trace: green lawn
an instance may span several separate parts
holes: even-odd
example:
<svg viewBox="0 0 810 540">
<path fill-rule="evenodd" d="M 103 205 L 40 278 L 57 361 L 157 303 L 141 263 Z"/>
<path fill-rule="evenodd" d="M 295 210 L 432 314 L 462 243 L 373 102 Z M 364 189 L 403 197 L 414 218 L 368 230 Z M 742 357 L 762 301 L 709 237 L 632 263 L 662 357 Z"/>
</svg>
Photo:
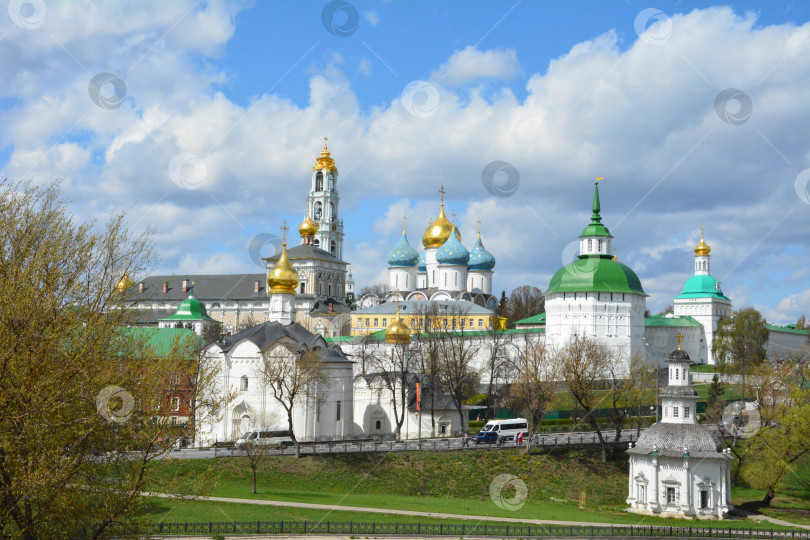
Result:
<svg viewBox="0 0 810 540">
<path fill-rule="evenodd" d="M 735 487 L 732 492 L 734 504 L 746 510 L 800 524 L 810 525 L 810 455 L 794 464 L 784 479 L 784 488 L 777 492 L 769 507 L 760 506 L 764 496 L 764 492 L 743 486 Z"/>
<path fill-rule="evenodd" d="M 626 514 L 624 500 L 627 483 L 627 462 L 623 453 L 614 461 L 602 465 L 596 452 L 579 450 L 527 456 L 523 451 L 510 449 L 496 452 L 485 451 L 360 454 L 308 457 L 300 459 L 288 457 L 267 457 L 261 466 L 257 494 L 250 494 L 250 473 L 245 459 L 192 460 L 156 463 L 157 474 L 171 476 L 192 476 L 208 472 L 213 482 L 209 495 L 233 498 L 262 499 L 485 516 L 654 525 L 684 525 L 684 521 Z M 152 520 L 175 521 L 220 519 L 223 511 L 232 515 L 231 520 L 248 519 L 273 520 L 272 516 L 301 516 L 297 519 L 323 519 L 323 511 L 252 507 L 248 505 L 191 501 L 160 501 L 148 517 Z M 512 474 L 526 483 L 528 496 L 523 507 L 515 511 L 501 509 L 490 500 L 489 485 L 499 474 Z M 379 515 L 346 512 L 348 520 L 376 521 Z M 729 522 L 701 522 L 701 526 L 729 526 Z M 386 519 L 414 522 L 423 518 L 394 517 Z M 508 499 L 514 495 L 514 490 L 505 492 Z M 212 505 L 216 510 L 206 511 L 206 505 Z M 759 527 L 746 520 L 745 526 Z"/>
</svg>

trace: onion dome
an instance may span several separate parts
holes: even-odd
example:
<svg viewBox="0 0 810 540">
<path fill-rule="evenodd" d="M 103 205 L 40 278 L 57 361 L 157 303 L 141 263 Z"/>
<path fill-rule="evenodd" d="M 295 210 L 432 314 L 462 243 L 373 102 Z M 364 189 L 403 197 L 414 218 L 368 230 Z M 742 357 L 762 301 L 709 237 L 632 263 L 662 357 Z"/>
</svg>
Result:
<svg viewBox="0 0 810 540">
<path fill-rule="evenodd" d="M 467 266 L 470 259 L 470 253 L 462 244 L 457 235 L 450 235 L 447 241 L 441 246 L 436 255 L 436 259 L 439 265 L 460 265 Z"/>
<path fill-rule="evenodd" d="M 708 256 L 711 250 L 709 246 L 705 243 L 703 235 L 703 227 L 701 227 L 701 238 L 700 243 L 694 248 L 695 256 Z"/>
<path fill-rule="evenodd" d="M 273 268 L 268 274 L 267 281 L 267 286 L 271 293 L 291 294 L 295 295 L 295 290 L 299 282 L 299 278 L 297 272 L 290 262 L 287 252 L 286 241 L 283 244 L 282 252 L 277 262 Z"/>
<path fill-rule="evenodd" d="M 299 227 L 299 233 L 302 238 L 311 238 L 315 236 L 319 229 L 319 225 L 314 221 L 310 218 L 309 207 L 307 209 L 307 215 L 305 219 Z"/>
<path fill-rule="evenodd" d="M 477 240 L 473 248 L 470 252 L 469 263 L 469 270 L 473 271 L 478 270 L 482 270 L 491 271 L 495 265 L 495 257 L 483 246 L 479 230 Z"/>
<path fill-rule="evenodd" d="M 442 201 L 439 217 L 425 229 L 422 239 L 422 243 L 425 248 L 434 248 L 441 247 L 447 240 L 453 231 L 454 226 L 446 217 L 444 211 L 444 205 Z"/>
<path fill-rule="evenodd" d="M 337 168 L 333 159 L 327 147 L 327 142 L 328 138 L 324 137 L 324 147 L 320 155 L 320 157 L 316 158 L 316 163 L 312 170 L 321 170 L 325 169 L 329 172 L 337 172 Z"/>
<path fill-rule="evenodd" d="M 186 300 L 182 301 L 173 315 L 159 320 L 164 321 L 214 321 L 208 314 L 204 303 L 198 300 L 190 293 Z"/>
<path fill-rule="evenodd" d="M 385 338 L 388 343 L 406 344 L 410 342 L 410 329 L 400 316 L 399 306 L 398 304 L 395 318 L 387 328 L 385 332 Z"/>
<path fill-rule="evenodd" d="M 125 273 L 123 277 L 116 283 L 115 288 L 115 293 L 123 293 L 130 287 L 134 284 L 134 281 L 129 278 L 128 273 Z"/>
<path fill-rule="evenodd" d="M 419 261 L 419 255 L 415 249 L 408 242 L 406 234 L 405 226 L 403 226 L 403 231 L 402 236 L 398 243 L 389 251 L 387 259 L 389 266 L 402 267 L 416 267 Z"/>
<path fill-rule="evenodd" d="M 419 255 L 418 264 L 417 262 L 418 273 L 426 273 L 426 256 L 424 252 Z"/>
</svg>

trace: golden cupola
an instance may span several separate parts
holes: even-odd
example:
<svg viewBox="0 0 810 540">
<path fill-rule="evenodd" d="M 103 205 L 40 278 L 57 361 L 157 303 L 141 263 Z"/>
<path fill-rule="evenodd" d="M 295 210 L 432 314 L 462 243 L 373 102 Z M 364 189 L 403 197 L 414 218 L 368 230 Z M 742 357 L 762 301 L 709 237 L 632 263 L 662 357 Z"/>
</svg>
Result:
<svg viewBox="0 0 810 540">
<path fill-rule="evenodd" d="M 286 245 L 286 237 L 283 243 L 282 252 L 275 266 L 268 272 L 267 283 L 267 287 L 271 293 L 290 294 L 296 295 L 296 288 L 299 283 L 299 278 L 297 272 L 290 262 L 287 252 Z"/>
<path fill-rule="evenodd" d="M 310 218 L 309 206 L 307 210 L 307 215 L 304 221 L 300 224 L 299 229 L 299 233 L 302 238 L 313 238 L 319 229 L 319 225 L 314 221 Z"/>
<path fill-rule="evenodd" d="M 116 283 L 115 288 L 115 293 L 125 293 L 127 289 L 133 285 L 134 281 L 129 278 L 128 273 L 125 273 L 123 277 Z"/>
<path fill-rule="evenodd" d="M 443 197 L 445 192 L 442 185 L 440 192 L 442 197 L 439 217 L 428 226 L 425 231 L 422 238 L 422 243 L 425 248 L 436 248 L 440 247 L 447 241 L 451 234 L 455 233 L 457 238 L 461 241 L 461 236 L 459 231 L 452 222 L 447 219 L 444 212 L 444 206 Z"/>
<path fill-rule="evenodd" d="M 411 334 L 410 329 L 401 317 L 398 304 L 395 318 L 387 328 L 385 332 L 385 338 L 387 343 L 406 344 L 410 342 Z"/>
<path fill-rule="evenodd" d="M 329 172 L 336 172 L 337 170 L 334 159 L 332 158 L 327 146 L 328 137 L 324 137 L 324 146 L 322 152 L 320 153 L 320 157 L 316 158 L 316 163 L 313 167 L 312 171 L 321 170 L 325 169 Z"/>
<path fill-rule="evenodd" d="M 701 238 L 700 242 L 694 249 L 696 256 L 708 256 L 711 250 L 709 245 L 705 243 L 703 233 L 703 227 L 701 227 Z"/>
</svg>

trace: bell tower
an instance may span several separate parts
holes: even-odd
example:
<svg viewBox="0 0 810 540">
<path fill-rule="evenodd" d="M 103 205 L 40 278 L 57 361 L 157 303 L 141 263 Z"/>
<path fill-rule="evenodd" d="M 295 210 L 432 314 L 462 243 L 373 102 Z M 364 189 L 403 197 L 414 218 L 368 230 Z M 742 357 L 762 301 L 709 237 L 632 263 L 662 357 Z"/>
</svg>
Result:
<svg viewBox="0 0 810 540">
<path fill-rule="evenodd" d="M 338 170 L 327 146 L 328 139 L 324 136 L 324 146 L 312 169 L 311 188 L 307 200 L 309 215 L 318 225 L 318 230 L 312 241 L 313 246 L 324 250 L 342 261 L 342 247 L 344 235 L 343 228 L 343 222 L 339 213 L 339 202 L 340 198 L 337 191 Z"/>
</svg>

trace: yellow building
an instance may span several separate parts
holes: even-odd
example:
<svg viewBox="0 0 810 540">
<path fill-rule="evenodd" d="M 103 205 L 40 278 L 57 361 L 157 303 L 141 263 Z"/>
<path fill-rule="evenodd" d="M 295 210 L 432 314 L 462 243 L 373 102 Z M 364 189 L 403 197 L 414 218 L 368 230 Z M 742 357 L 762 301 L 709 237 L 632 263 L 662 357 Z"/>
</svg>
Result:
<svg viewBox="0 0 810 540">
<path fill-rule="evenodd" d="M 414 333 L 438 330 L 469 330 L 482 331 L 500 327 L 500 322 L 491 310 L 463 300 L 444 300 L 440 301 L 417 301 L 389 302 L 351 312 L 351 336 L 362 336 L 385 329 L 396 317 L 398 305 L 401 318 Z"/>
</svg>

